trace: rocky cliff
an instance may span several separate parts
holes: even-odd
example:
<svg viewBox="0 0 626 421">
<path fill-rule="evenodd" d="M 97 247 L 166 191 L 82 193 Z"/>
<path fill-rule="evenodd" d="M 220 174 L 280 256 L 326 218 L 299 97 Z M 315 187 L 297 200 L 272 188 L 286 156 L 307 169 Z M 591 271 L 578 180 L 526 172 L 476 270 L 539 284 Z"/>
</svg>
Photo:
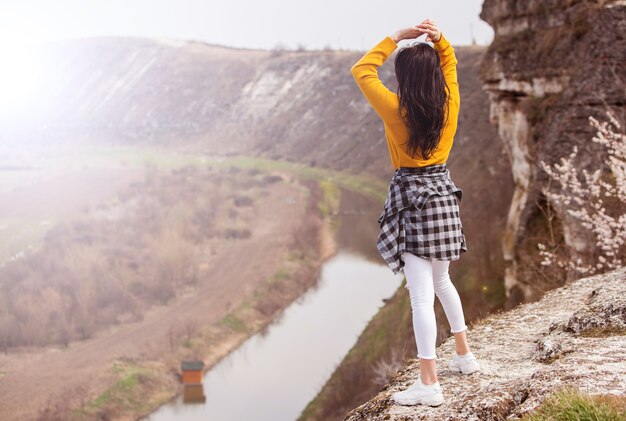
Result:
<svg viewBox="0 0 626 421">
<path fill-rule="evenodd" d="M 344 420 L 474 420 L 481 421 L 514 419 L 534 410 L 553 392 L 565 386 L 572 386 L 587 394 L 593 395 L 604 394 L 622 396 L 626 395 L 626 366 L 623 361 L 626 342 L 626 267 L 612 272 L 568 282 L 563 286 L 548 292 L 538 301 L 519 305 L 510 311 L 490 316 L 470 326 L 468 336 L 471 345 L 481 364 L 481 371 L 468 375 L 449 372 L 446 364 L 454 349 L 454 340 L 452 336 L 437 348 L 442 364 L 438 364 L 438 379 L 443 389 L 445 403 L 438 407 L 397 405 L 391 398 L 391 393 L 407 388 L 419 375 L 419 360 L 413 358 L 408 366 L 397 373 L 375 397 L 347 414 Z"/>
<path fill-rule="evenodd" d="M 539 165 L 540 159 L 551 164 L 567 156 L 576 145 L 587 169 L 602 167 L 604 159 L 602 147 L 591 141 L 593 130 L 587 119 L 589 115 L 605 120 L 604 109 L 611 108 L 624 120 L 626 92 L 626 2 L 605 0 L 560 0 L 519 2 L 512 0 L 485 0 L 480 16 L 494 28 L 495 37 L 481 66 L 481 76 L 491 101 L 490 120 L 497 128 L 507 151 L 515 184 L 515 189 L 508 215 L 506 231 L 502 245 L 507 265 L 505 279 L 507 294 L 512 303 L 539 297 L 543 291 L 563 283 L 568 275 L 552 278 L 543 276 L 544 269 L 537 266 L 537 243 L 547 235 L 547 219 L 543 214 L 547 200 L 541 192 L 548 179 Z M 557 214 L 553 226 L 572 258 L 593 259 L 595 246 L 559 203 L 550 203 Z"/>
<path fill-rule="evenodd" d="M 623 355 L 626 314 L 624 299 L 626 269 L 577 280 L 575 274 L 548 270 L 541 266 L 537 243 L 545 240 L 551 230 L 571 257 L 592 261 L 597 250 L 577 221 L 572 219 L 560 203 L 550 203 L 542 192 L 550 182 L 538 162 L 554 164 L 577 147 L 582 169 L 603 168 L 607 151 L 591 140 L 595 133 L 588 121 L 589 115 L 605 121 L 605 110 L 612 109 L 625 122 L 626 76 L 626 2 L 566 0 L 516 2 L 512 0 L 485 0 L 480 17 L 494 27 L 495 36 L 480 65 L 480 80 L 490 100 L 489 118 L 505 149 L 515 185 L 501 246 L 506 261 L 505 284 L 508 312 L 494 315 L 470 325 L 469 340 L 484 367 L 477 376 L 460 377 L 447 372 L 446 363 L 454 347 L 452 336 L 441 344 L 437 353 L 443 357 L 437 371 L 447 400 L 441 408 L 405 407 L 393 404 L 390 394 L 412 383 L 419 374 L 419 363 L 416 359 L 392 378 L 371 400 L 349 412 L 345 420 L 407 420 L 426 419 L 449 420 L 490 420 L 513 419 L 536 408 L 549 394 L 564 385 L 572 385 L 587 393 L 624 395 L 626 388 Z M 557 216 L 550 220 L 544 213 L 549 204 Z"/>
</svg>

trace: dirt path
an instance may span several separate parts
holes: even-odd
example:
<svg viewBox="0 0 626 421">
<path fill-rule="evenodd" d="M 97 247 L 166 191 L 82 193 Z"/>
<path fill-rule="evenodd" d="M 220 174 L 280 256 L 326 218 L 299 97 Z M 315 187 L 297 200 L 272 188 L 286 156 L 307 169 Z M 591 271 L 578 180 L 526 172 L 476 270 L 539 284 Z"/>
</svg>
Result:
<svg viewBox="0 0 626 421">
<path fill-rule="evenodd" d="M 257 225 L 252 227 L 253 233 L 249 239 L 226 242 L 210 260 L 210 270 L 198 285 L 195 293 L 181 296 L 166 306 L 153 309 L 147 313 L 142 321 L 119 326 L 86 341 L 73 342 L 68 349 L 51 348 L 20 354 L 0 355 L 0 420 L 33 420 L 51 396 L 63 396 L 78 388 L 85 389 L 89 396 L 96 396 L 107 388 L 113 380 L 109 371 L 110 365 L 118 358 L 136 358 L 156 360 L 169 348 L 168 329 L 173 325 L 179 327 L 190 321 L 202 326 L 218 321 L 280 267 L 281 260 L 290 247 L 293 233 L 298 229 L 306 215 L 305 200 L 305 188 L 296 184 L 274 183 L 270 194 L 257 201 L 255 210 Z"/>
</svg>

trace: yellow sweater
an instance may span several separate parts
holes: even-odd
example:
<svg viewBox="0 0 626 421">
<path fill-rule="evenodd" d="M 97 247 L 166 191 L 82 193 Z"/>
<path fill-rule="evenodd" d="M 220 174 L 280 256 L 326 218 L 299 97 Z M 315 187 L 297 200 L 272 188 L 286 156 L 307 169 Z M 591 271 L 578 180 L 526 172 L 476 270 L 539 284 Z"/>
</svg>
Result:
<svg viewBox="0 0 626 421">
<path fill-rule="evenodd" d="M 377 67 L 382 65 L 398 46 L 388 35 L 363 56 L 351 69 L 353 77 L 366 98 L 383 122 L 392 165 L 396 169 L 401 166 L 408 167 L 414 167 L 445 163 L 452 147 L 454 136 L 456 132 L 460 102 L 460 98 L 456 67 L 457 61 L 453 48 L 448 40 L 441 34 L 439 41 L 433 44 L 439 55 L 441 65 L 446 82 L 450 89 L 450 95 L 448 100 L 449 118 L 442 130 L 439 145 L 428 160 L 424 160 L 418 148 L 416 157 L 410 157 L 404 144 L 409 140 L 409 129 L 398 114 L 399 102 L 397 94 L 386 87 L 378 77 Z"/>
</svg>

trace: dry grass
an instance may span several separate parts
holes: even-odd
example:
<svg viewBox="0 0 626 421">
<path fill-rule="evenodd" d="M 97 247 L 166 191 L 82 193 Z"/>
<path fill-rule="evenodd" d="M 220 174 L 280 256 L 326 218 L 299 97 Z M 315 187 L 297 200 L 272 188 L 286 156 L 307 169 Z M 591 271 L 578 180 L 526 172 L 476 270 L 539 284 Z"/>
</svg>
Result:
<svg viewBox="0 0 626 421">
<path fill-rule="evenodd" d="M 261 181 L 248 176 L 223 174 L 210 169 L 189 166 L 165 172 L 154 170 L 148 172 L 143 182 L 134 184 L 121 192 L 119 200 L 86 213 L 51 230 L 45 237 L 41 249 L 0 269 L 0 308 L 6 309 L 0 315 L 0 349 L 5 350 L 20 346 L 66 345 L 74 339 L 87 339 L 103 328 L 122 323 L 141 320 L 145 312 L 153 305 L 165 305 L 182 290 L 193 287 L 198 281 L 202 264 L 212 249 L 224 241 L 238 241 L 252 236 L 247 217 L 254 211 L 254 192 L 264 189 Z M 240 192 L 230 201 L 232 191 Z"/>
<path fill-rule="evenodd" d="M 626 399 L 624 396 L 606 395 L 591 395 L 585 394 L 573 387 L 566 387 L 551 394 L 534 412 L 525 415 L 521 421 L 577 421 L 581 420 L 596 421 L 617 421 L 626 419 Z"/>
</svg>

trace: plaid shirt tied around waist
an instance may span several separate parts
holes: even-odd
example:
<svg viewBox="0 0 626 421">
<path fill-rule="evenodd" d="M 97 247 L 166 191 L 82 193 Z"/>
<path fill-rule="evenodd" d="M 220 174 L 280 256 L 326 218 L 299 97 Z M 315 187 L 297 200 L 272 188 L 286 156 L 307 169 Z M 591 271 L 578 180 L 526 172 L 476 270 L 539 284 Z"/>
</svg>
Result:
<svg viewBox="0 0 626 421">
<path fill-rule="evenodd" d="M 460 218 L 459 205 L 462 199 L 462 190 L 453 183 L 448 166 L 444 163 L 420 167 L 400 167 L 396 169 L 389 185 L 388 193 L 383 210 L 378 219 L 381 232 L 377 241 L 377 248 L 395 274 L 404 266 L 400 256 L 405 251 L 409 251 L 419 256 L 444 260 L 456 259 L 466 250 L 465 239 Z"/>
</svg>

